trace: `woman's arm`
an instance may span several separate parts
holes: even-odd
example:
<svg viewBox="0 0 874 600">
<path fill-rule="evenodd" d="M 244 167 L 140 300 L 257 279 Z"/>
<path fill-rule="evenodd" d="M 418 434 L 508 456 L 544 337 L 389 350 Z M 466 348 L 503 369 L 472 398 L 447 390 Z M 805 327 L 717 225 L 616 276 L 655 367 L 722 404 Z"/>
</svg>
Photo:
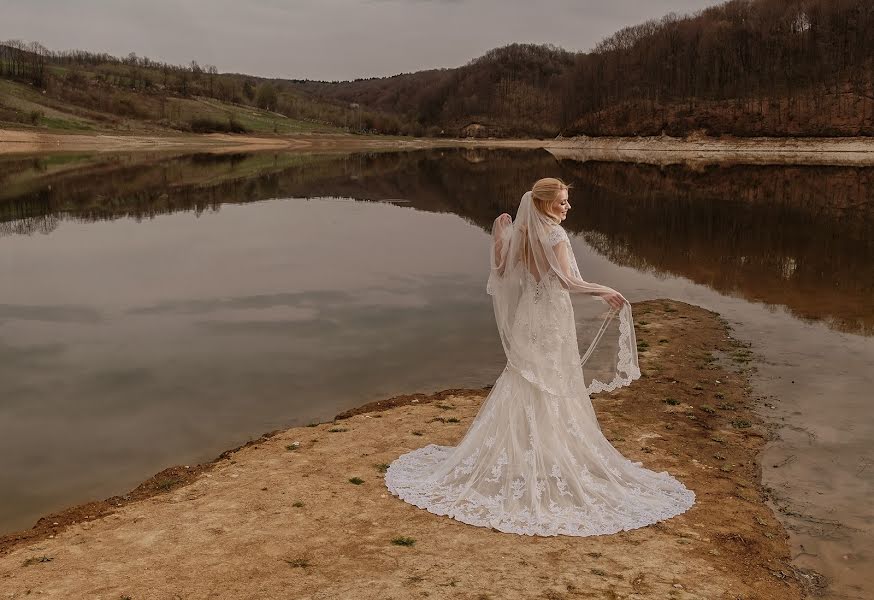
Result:
<svg viewBox="0 0 874 600">
<path fill-rule="evenodd" d="M 495 266 L 498 275 L 503 276 L 505 270 L 507 265 L 507 261 L 504 255 L 505 249 L 505 245 L 509 243 L 507 232 L 512 225 L 512 219 L 509 214 L 503 212 L 495 221 L 493 225 L 493 230 Z"/>
<path fill-rule="evenodd" d="M 583 280 L 578 271 L 572 267 L 569 242 L 563 239 L 553 246 L 561 270 L 560 275 L 568 287 L 569 291 L 597 296 L 603 299 L 612 307 L 618 309 L 628 302 L 620 293 L 609 287 Z"/>
</svg>

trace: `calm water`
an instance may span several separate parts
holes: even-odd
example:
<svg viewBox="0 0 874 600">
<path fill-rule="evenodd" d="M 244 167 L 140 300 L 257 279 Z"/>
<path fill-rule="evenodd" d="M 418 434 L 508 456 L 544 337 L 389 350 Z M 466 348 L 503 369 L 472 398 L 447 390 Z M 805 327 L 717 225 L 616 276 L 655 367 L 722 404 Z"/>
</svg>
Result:
<svg viewBox="0 0 874 600">
<path fill-rule="evenodd" d="M 557 175 L 574 183 L 567 223 L 586 278 L 616 287 L 632 300 L 670 296 L 721 312 L 764 360 L 754 380 L 764 415 L 780 424 L 780 436 L 762 456 L 763 478 L 774 491 L 774 506 L 791 532 L 798 564 L 824 573 L 834 580 L 833 597 L 861 598 L 874 570 L 874 525 L 869 499 L 874 491 L 874 417 L 872 407 L 874 348 L 874 169 L 813 167 L 660 167 L 612 163 L 557 161 L 546 152 L 443 151 L 342 155 L 265 154 L 220 156 L 76 156 L 0 159 L 0 532 L 27 527 L 40 515 L 67 505 L 120 493 L 167 465 L 204 461 L 267 430 L 327 419 L 343 410 L 393 394 L 491 384 L 504 365 L 486 289 L 488 228 L 498 212 L 514 209 L 521 192 L 540 176 Z"/>
</svg>

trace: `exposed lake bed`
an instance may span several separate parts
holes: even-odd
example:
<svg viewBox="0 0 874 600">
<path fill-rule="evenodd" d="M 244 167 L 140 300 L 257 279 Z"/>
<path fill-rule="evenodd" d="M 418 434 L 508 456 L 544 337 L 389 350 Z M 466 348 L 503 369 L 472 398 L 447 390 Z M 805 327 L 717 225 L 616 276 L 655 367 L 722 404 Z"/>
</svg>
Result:
<svg viewBox="0 0 874 600">
<path fill-rule="evenodd" d="M 44 159 L 18 160 L 16 184 L 4 186 L 0 274 L 19 285 L 0 292 L 9 429 L 5 489 L 32 491 L 3 507 L 8 530 L 19 529 L 64 505 L 117 494 L 171 463 L 196 464 L 266 430 L 319 420 L 390 395 L 457 387 L 477 388 L 494 380 L 501 355 L 484 287 L 486 229 L 496 213 L 513 208 L 519 191 L 545 171 L 574 182 L 568 228 L 586 273 L 636 299 L 673 297 L 720 312 L 761 359 L 752 379 L 757 408 L 765 418 L 786 425 L 763 455 L 764 480 L 773 490 L 774 507 L 794 536 L 794 556 L 802 565 L 863 589 L 867 549 L 864 499 L 870 489 L 867 396 L 872 349 L 871 170 L 850 166 L 710 166 L 702 168 L 559 160 L 547 153 L 449 149 L 392 154 L 242 154 L 148 159 L 105 155 L 98 166 L 58 167 Z M 368 265 L 347 289 L 335 289 L 307 275 L 307 264 L 296 259 L 317 230 L 333 274 L 361 272 L 348 248 L 378 239 L 381 265 Z M 417 264 L 439 276 L 398 282 L 393 276 Z M 85 442 L 67 433 L 71 417 Z M 455 243 L 439 253 L 425 252 L 450 239 Z M 135 413 L 141 434 L 124 425 Z M 59 379 L 67 383 L 63 397 L 54 392 Z"/>
<path fill-rule="evenodd" d="M 42 533 L 17 541 L 5 539 L 7 553 L 0 558 L 0 573 L 12 593 L 39 592 L 52 595 L 209 593 L 214 590 L 240 590 L 257 578 L 262 593 L 332 594 L 376 598 L 392 593 L 443 594 L 446 585 L 457 595 L 489 591 L 513 599 L 546 593 L 569 594 L 584 589 L 608 595 L 631 593 L 640 598 L 731 597 L 801 598 L 805 574 L 794 574 L 784 532 L 764 503 L 756 457 L 766 434 L 755 414 L 745 366 L 731 357 L 745 356 L 745 346 L 728 337 L 725 323 L 714 313 L 671 300 L 635 303 L 643 377 L 629 388 L 596 396 L 594 401 L 603 432 L 625 456 L 677 476 L 696 492 L 697 502 L 687 513 L 649 527 L 608 536 L 533 538 L 464 525 L 410 506 L 389 494 L 382 482 L 384 467 L 400 452 L 429 443 L 451 444 L 459 440 L 488 391 L 458 390 L 379 401 L 339 414 L 333 421 L 274 432 L 206 464 L 159 474 L 145 485 L 153 491 L 134 500 L 122 497 L 46 518 Z M 544 556 L 552 566 L 552 577 L 542 571 Z M 402 538 L 407 547 L 391 542 Z"/>
</svg>

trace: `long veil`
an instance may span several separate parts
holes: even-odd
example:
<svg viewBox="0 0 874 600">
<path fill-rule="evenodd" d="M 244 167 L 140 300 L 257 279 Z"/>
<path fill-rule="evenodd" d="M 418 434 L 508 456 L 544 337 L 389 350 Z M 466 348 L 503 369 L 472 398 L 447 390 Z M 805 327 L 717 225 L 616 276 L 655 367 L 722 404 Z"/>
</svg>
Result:
<svg viewBox="0 0 874 600">
<path fill-rule="evenodd" d="M 535 347 L 530 328 L 518 327 L 519 322 L 535 323 L 538 319 L 536 303 L 519 302 L 527 286 L 533 286 L 536 300 L 538 286 L 558 284 L 569 291 L 574 313 L 576 331 L 563 333 L 576 335 L 586 390 L 589 394 L 617 389 L 640 377 L 637 350 L 630 304 L 626 303 L 619 310 L 609 307 L 602 296 L 615 292 L 612 288 L 585 281 L 580 274 L 567 234 L 559 224 L 535 208 L 530 190 L 522 196 L 515 220 L 499 217 L 494 223 L 492 231 L 491 268 L 487 290 L 492 297 L 497 324 L 509 368 L 514 368 L 534 383 L 540 378 L 527 367 L 533 363 L 525 358 Z"/>
</svg>

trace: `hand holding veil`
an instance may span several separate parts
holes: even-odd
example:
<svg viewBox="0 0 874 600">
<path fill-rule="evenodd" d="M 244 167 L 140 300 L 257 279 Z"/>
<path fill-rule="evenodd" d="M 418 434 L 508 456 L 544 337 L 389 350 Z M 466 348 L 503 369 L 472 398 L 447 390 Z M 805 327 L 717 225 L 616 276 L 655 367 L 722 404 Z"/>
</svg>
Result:
<svg viewBox="0 0 874 600">
<path fill-rule="evenodd" d="M 585 281 L 580 274 L 568 236 L 557 222 L 536 209 L 529 190 L 523 196 L 514 222 L 505 214 L 495 220 L 492 231 L 491 270 L 487 289 L 493 300 L 497 324 L 509 365 L 519 367 L 525 360 L 524 355 L 532 349 L 531 338 L 537 333 L 522 335 L 519 322 L 538 323 L 537 327 L 549 327 L 551 323 L 542 321 L 542 309 L 537 309 L 536 304 L 520 302 L 526 286 L 534 286 L 535 303 L 538 294 L 537 287 L 550 284 L 549 278 L 569 292 L 573 310 L 580 363 L 583 368 L 586 389 L 589 394 L 616 389 L 640 377 L 640 373 L 630 304 L 617 292 L 609 287 Z"/>
</svg>

